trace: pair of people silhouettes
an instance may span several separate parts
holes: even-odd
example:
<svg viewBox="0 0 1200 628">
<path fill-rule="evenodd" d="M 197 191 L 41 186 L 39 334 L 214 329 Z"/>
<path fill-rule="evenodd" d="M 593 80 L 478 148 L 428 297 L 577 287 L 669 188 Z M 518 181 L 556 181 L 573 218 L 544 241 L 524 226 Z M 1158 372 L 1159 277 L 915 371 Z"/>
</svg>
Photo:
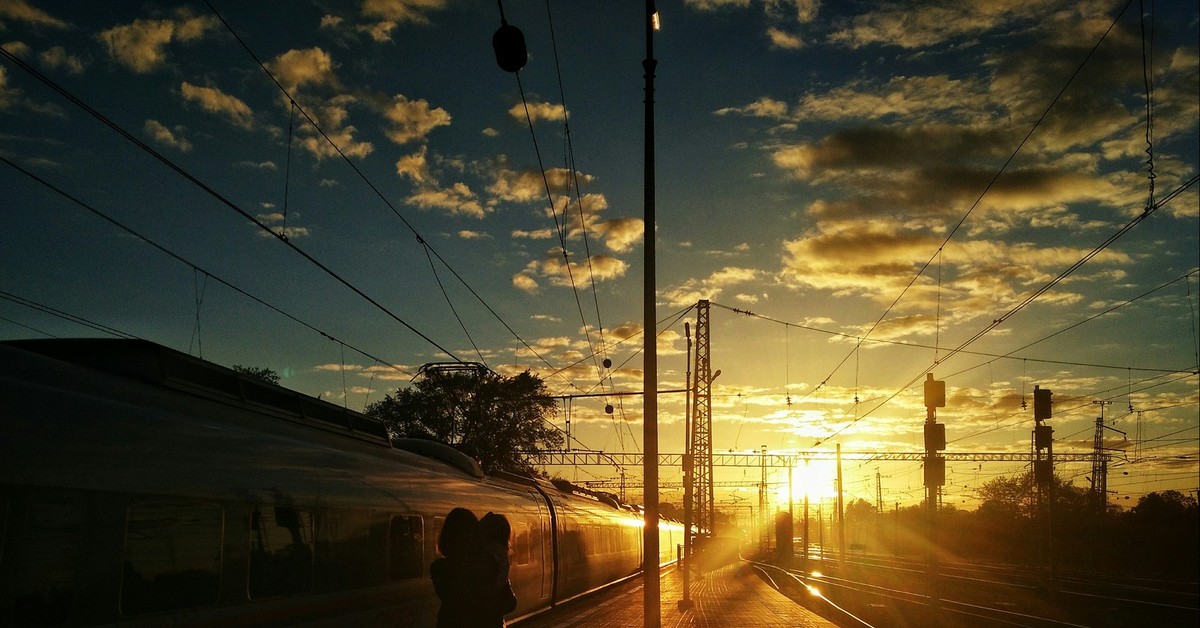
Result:
<svg viewBox="0 0 1200 628">
<path fill-rule="evenodd" d="M 454 508 L 447 515 L 438 539 L 438 549 L 441 555 L 429 567 L 436 593 L 441 601 L 437 623 L 438 628 L 495 628 L 504 626 L 504 616 L 516 608 L 516 600 L 508 577 L 509 563 L 508 555 L 511 526 L 505 516 L 489 512 L 480 520 L 467 508 Z"/>
</svg>

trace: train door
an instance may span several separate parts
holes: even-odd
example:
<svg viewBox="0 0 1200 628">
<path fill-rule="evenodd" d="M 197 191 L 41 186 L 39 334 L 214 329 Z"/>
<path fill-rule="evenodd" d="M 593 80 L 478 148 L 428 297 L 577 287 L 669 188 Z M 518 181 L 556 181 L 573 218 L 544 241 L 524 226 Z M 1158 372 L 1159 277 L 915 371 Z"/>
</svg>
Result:
<svg viewBox="0 0 1200 628">
<path fill-rule="evenodd" d="M 541 566 L 541 575 L 540 596 L 543 600 L 551 596 L 554 564 L 551 540 L 551 534 L 550 517 L 545 503 L 541 498 L 536 501 L 538 508 L 538 524 L 539 530 L 537 548 L 535 552 Z"/>
</svg>

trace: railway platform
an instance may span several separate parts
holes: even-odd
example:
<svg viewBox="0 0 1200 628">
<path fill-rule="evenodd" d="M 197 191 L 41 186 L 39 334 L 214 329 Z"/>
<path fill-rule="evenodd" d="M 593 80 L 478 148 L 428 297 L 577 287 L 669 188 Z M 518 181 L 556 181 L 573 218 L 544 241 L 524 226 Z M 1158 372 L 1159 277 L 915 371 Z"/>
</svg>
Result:
<svg viewBox="0 0 1200 628">
<path fill-rule="evenodd" d="M 703 574 L 693 575 L 690 585 L 692 608 L 681 610 L 678 605 L 683 592 L 683 574 L 677 567 L 666 568 L 661 574 L 661 627 L 666 628 L 784 628 L 833 628 L 834 624 L 786 597 L 763 582 L 748 563 L 739 561 Z M 583 600 L 573 602 L 516 623 L 509 623 L 510 628 L 627 628 L 643 625 L 644 616 L 642 580 L 637 579 Z"/>
</svg>

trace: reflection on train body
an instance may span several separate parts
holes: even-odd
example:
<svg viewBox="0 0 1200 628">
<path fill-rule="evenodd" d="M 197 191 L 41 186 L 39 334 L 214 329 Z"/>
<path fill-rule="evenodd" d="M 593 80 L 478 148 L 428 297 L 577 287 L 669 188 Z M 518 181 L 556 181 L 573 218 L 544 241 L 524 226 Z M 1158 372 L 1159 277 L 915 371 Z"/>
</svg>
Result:
<svg viewBox="0 0 1200 628">
<path fill-rule="evenodd" d="M 360 415 L 146 342 L 89 340 L 0 342 L 0 626 L 159 625 L 330 625 L 432 626 L 438 606 L 428 574 L 443 516 L 455 506 L 506 514 L 513 527 L 510 577 L 519 603 L 511 618 L 530 614 L 637 572 L 641 565 L 642 520 L 637 510 L 569 484 L 507 475 L 484 476 L 473 461 L 446 447 L 423 441 L 389 441 L 381 426 Z M 682 527 L 665 521 L 660 524 L 660 565 L 670 561 Z"/>
</svg>

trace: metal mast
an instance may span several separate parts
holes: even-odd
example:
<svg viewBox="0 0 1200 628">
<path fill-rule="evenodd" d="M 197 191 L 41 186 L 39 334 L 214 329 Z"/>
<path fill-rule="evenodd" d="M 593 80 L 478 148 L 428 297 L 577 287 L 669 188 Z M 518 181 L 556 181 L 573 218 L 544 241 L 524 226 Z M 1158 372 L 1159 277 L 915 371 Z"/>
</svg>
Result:
<svg viewBox="0 0 1200 628">
<path fill-rule="evenodd" d="M 709 321 L 710 301 L 701 299 L 697 305 L 697 316 L 694 379 L 695 391 L 693 402 L 692 434 L 691 441 L 694 474 L 693 489 L 693 514 L 698 526 L 711 535 L 714 531 L 715 520 L 712 447 L 711 434 L 711 398 L 710 391 L 713 378 L 710 363 L 710 330 Z"/>
</svg>

